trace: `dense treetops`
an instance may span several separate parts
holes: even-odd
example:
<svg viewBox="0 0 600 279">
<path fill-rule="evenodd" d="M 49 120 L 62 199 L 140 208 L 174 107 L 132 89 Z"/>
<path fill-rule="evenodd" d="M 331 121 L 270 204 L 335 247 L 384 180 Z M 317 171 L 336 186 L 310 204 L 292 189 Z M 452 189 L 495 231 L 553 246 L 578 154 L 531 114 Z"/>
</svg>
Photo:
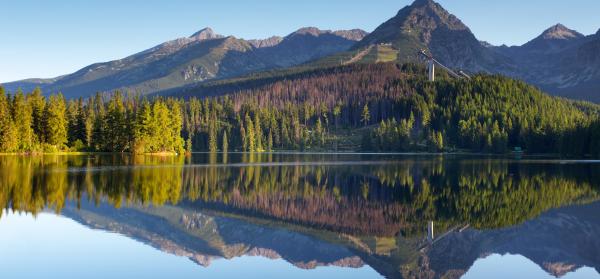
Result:
<svg viewBox="0 0 600 279">
<path fill-rule="evenodd" d="M 4 152 L 20 152 L 66 150 L 80 150 L 146 153 L 156 152 L 209 151 L 232 150 L 257 152 L 275 150 L 333 149 L 342 141 L 352 142 L 351 148 L 375 151 L 430 151 L 463 150 L 503 153 L 518 148 L 534 153 L 561 153 L 569 155 L 600 155 L 600 126 L 598 119 L 600 106 L 551 97 L 522 82 L 498 76 L 477 76 L 470 80 L 454 80 L 442 77 L 438 82 L 430 83 L 425 80 L 424 69 L 414 65 L 372 64 L 320 69 L 278 76 L 259 77 L 233 82 L 224 82 L 183 92 L 175 97 L 146 100 L 135 96 L 124 96 L 117 92 L 108 96 L 66 101 L 60 94 L 45 98 L 38 89 L 26 94 L 20 92 L 10 95 L 0 91 L 0 150 Z"/>
</svg>

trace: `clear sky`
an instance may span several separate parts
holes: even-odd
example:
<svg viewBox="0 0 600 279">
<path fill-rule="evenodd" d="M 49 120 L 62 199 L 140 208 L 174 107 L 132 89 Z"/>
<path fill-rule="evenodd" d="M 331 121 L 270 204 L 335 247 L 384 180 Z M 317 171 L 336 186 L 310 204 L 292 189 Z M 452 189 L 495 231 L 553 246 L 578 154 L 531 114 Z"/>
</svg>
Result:
<svg viewBox="0 0 600 279">
<path fill-rule="evenodd" d="M 209 26 L 219 33 L 248 39 L 268 37 L 272 35 L 284 35 L 306 26 L 314 26 L 324 29 L 344 29 L 359 28 L 369 31 L 396 14 L 399 9 L 410 4 L 412 0 L 215 0 L 83 0 L 0 0 L 0 82 L 4 82 L 33 77 L 47 78 L 69 73 L 92 63 L 118 59 L 151 47 L 167 40 L 190 35 L 201 28 Z M 465 22 L 480 40 L 485 40 L 494 44 L 522 44 L 538 35 L 545 29 L 559 22 L 586 35 L 596 32 L 600 27 L 600 0 L 512 0 L 492 1 L 470 0 L 438 0 L 442 5 Z"/>
</svg>

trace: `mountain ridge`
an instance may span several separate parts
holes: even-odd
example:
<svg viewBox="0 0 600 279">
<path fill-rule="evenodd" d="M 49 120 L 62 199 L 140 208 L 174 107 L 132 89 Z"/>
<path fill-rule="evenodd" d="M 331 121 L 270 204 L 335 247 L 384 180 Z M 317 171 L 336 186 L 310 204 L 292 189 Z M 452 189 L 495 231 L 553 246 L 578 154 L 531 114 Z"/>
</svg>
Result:
<svg viewBox="0 0 600 279">
<path fill-rule="evenodd" d="M 150 94 L 176 90 L 211 80 L 231 79 L 263 72 L 298 67 L 329 67 L 347 63 L 410 62 L 422 63 L 417 53 L 425 49 L 444 65 L 471 73 L 500 74 L 526 81 L 554 95 L 577 99 L 600 102 L 600 94 L 596 89 L 600 83 L 600 29 L 596 34 L 584 35 L 559 23 L 548 28 L 535 38 L 520 46 L 495 46 L 477 39 L 468 26 L 438 3 L 432 0 L 417 0 L 398 11 L 396 15 L 383 23 L 370 33 L 357 29 L 331 31 L 310 27 L 301 28 L 283 37 L 274 36 L 269 38 L 246 40 L 218 34 L 208 27 L 189 36 L 169 41 L 122 59 L 90 65 L 74 73 L 51 79 L 31 79 L 3 84 L 7 90 L 14 91 L 19 87 L 28 92 L 39 86 L 46 93 L 63 92 L 69 98 L 88 96 L 96 92 L 127 91 L 143 94 Z"/>
<path fill-rule="evenodd" d="M 225 36 L 215 33 L 211 28 L 207 27 L 187 37 L 179 38 L 165 42 L 148 49 L 121 59 L 89 65 L 71 74 L 51 79 L 30 79 L 3 84 L 8 91 L 16 91 L 19 87 L 28 92 L 39 86 L 46 93 L 62 92 L 67 98 L 87 97 L 97 92 L 111 92 L 117 90 L 143 94 L 147 94 L 214 79 L 230 78 L 254 72 L 293 66 L 315 59 L 348 49 L 358 40 L 365 36 L 366 32 L 358 29 L 333 31 L 314 28 L 302 28 L 283 38 L 273 37 L 262 40 L 249 40 L 239 39 L 233 36 Z"/>
</svg>

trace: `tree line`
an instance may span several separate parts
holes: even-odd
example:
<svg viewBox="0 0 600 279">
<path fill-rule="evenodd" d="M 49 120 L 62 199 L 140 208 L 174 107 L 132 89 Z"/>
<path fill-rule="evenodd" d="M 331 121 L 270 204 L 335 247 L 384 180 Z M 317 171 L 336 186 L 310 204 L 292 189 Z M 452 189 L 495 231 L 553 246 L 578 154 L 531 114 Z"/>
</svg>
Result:
<svg viewBox="0 0 600 279">
<path fill-rule="evenodd" d="M 416 65 L 376 64 L 372 65 L 356 65 L 316 70 L 290 76 L 259 78 L 239 83 L 208 86 L 197 92 L 187 91 L 178 96 L 146 98 L 116 92 L 109 95 L 97 95 L 87 99 L 67 100 L 59 94 L 45 97 L 39 89 L 26 94 L 18 91 L 10 95 L 0 88 L 0 152 L 47 152 L 65 150 L 146 153 L 164 152 L 181 153 L 185 151 L 242 151 L 257 152 L 277 150 L 335 150 L 340 142 L 350 142 L 348 149 L 371 151 L 439 151 L 468 150 L 476 152 L 502 153 L 518 148 L 534 153 L 558 153 L 577 156 L 586 155 L 600 156 L 600 107 L 591 103 L 576 102 L 548 96 L 537 89 L 522 82 L 499 76 L 477 76 L 470 80 L 443 79 L 434 83 L 426 82 L 424 68 Z"/>
</svg>

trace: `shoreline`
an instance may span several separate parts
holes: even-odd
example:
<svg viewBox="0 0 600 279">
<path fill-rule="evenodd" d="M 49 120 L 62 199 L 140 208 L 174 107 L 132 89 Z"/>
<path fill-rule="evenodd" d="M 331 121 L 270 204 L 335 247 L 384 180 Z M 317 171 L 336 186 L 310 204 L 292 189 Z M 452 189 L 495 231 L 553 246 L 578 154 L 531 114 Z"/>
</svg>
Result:
<svg viewBox="0 0 600 279">
<path fill-rule="evenodd" d="M 12 153 L 0 153 L 0 156 L 29 156 L 33 157 L 38 156 L 78 156 L 101 155 L 115 155 L 138 156 L 172 157 L 189 156 L 196 154 L 238 154 L 261 155 L 351 155 L 371 155 L 394 156 L 465 156 L 488 157 L 493 157 L 504 158 L 509 157 L 516 158 L 560 158 L 571 159 L 575 158 L 584 159 L 594 159 L 594 157 L 589 155 L 583 156 L 562 156 L 556 153 L 538 154 L 516 153 L 505 153 L 501 154 L 491 153 L 465 152 L 378 152 L 344 151 L 304 151 L 282 150 L 281 151 L 259 152 L 244 152 L 240 151 L 220 152 L 216 152 L 200 151 L 180 154 L 172 152 L 145 153 L 139 154 L 127 152 L 34 152 Z"/>
</svg>

